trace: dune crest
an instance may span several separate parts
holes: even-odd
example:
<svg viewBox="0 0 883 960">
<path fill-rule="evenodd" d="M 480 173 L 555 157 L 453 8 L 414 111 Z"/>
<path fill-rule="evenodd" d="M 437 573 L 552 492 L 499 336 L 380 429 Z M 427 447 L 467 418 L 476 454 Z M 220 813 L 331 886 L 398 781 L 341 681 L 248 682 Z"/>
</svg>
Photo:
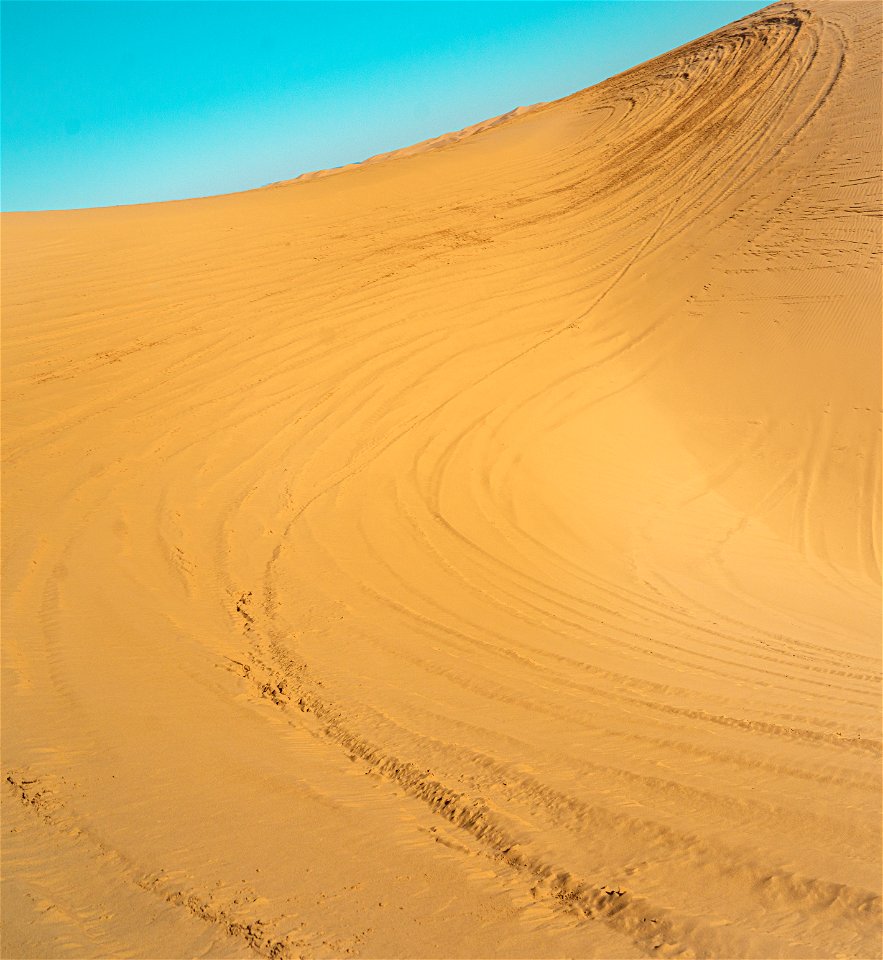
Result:
<svg viewBox="0 0 883 960">
<path fill-rule="evenodd" d="M 430 138 L 413 145 L 373 155 L 360 162 L 351 163 L 336 167 L 307 172 L 296 177 L 268 184 L 264 189 L 271 189 L 309 181 L 358 169 L 365 166 L 388 160 L 414 156 L 431 150 L 445 148 L 483 131 L 490 129 L 515 118 L 538 109 L 546 104 L 539 103 L 529 106 L 519 106 L 496 117 L 473 124 L 456 131 Z"/>
<path fill-rule="evenodd" d="M 875 957 L 881 954 L 880 717 L 880 4 L 779 3 L 595 87 L 452 139 L 327 175 L 208 200 L 3 217 L 3 956 L 8 957 Z"/>
</svg>

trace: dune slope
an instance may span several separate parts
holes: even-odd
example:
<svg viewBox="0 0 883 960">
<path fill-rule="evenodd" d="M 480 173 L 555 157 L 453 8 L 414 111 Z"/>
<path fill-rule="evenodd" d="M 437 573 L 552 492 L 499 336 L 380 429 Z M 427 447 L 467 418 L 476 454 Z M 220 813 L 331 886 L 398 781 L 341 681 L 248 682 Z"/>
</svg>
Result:
<svg viewBox="0 0 883 960">
<path fill-rule="evenodd" d="M 493 957 L 865 957 L 880 956 L 880 27 L 880 5 L 784 2 L 570 98 L 331 175 L 200 201 L 3 217 L 3 956 Z"/>
</svg>

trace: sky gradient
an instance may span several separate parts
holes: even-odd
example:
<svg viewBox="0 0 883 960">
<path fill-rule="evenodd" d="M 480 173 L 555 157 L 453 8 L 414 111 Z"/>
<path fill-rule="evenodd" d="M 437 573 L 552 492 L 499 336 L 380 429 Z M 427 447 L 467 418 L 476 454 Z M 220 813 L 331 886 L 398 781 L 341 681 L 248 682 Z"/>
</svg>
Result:
<svg viewBox="0 0 883 960">
<path fill-rule="evenodd" d="M 243 190 L 313 170 L 342 165 L 472 124 L 522 105 L 559 98 L 608 77 L 767 5 L 739 0 L 627 0 L 623 2 L 426 2 L 287 2 L 283 0 L 128 0 L 69 2 L 5 0 L 2 4 L 2 201 L 3 210 L 58 209 L 176 199 Z"/>
</svg>

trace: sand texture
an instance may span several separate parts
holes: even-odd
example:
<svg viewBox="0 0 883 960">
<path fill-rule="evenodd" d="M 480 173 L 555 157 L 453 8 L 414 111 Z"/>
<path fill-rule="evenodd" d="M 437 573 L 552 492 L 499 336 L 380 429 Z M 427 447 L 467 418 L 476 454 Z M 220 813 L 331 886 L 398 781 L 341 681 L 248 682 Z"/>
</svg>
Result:
<svg viewBox="0 0 883 960">
<path fill-rule="evenodd" d="M 3 957 L 880 957 L 880 704 L 880 3 L 784 2 L 583 92 L 373 162 L 246 193 L 184 202 L 3 217 Z"/>
</svg>

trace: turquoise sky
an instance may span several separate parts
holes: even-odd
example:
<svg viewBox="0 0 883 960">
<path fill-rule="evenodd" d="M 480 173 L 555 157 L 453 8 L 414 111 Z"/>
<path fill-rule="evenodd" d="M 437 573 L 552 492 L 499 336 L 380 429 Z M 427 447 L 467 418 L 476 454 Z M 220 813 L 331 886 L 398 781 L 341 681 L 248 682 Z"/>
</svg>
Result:
<svg viewBox="0 0 883 960">
<path fill-rule="evenodd" d="M 738 0 L 637 0 L 598 2 L 380 2 L 287 2 L 283 0 L 147 0 L 66 1 L 4 0 L 2 7 L 2 206 L 6 210 L 56 209 L 184 198 L 247 189 L 312 170 L 348 163 L 474 123 L 521 105 L 558 98 L 597 82 L 766 5 Z"/>
</svg>

